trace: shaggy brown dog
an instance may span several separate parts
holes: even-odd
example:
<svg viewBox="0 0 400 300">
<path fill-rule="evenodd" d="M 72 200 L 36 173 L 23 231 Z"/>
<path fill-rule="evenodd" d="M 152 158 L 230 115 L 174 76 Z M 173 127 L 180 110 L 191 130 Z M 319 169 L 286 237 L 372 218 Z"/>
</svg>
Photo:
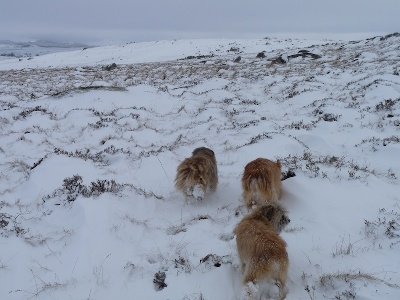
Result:
<svg viewBox="0 0 400 300">
<path fill-rule="evenodd" d="M 286 249 L 286 242 L 278 235 L 283 228 L 291 221 L 287 216 L 287 212 L 282 206 L 277 203 L 273 203 L 258 208 L 248 215 L 244 217 L 235 229 L 237 247 L 244 278 L 243 283 L 246 285 L 253 283 L 254 284 L 262 280 L 274 280 L 279 289 L 279 295 L 280 299 L 284 299 L 286 295 L 285 285 L 287 277 L 288 265 L 288 255 Z"/>
<path fill-rule="evenodd" d="M 183 193 L 187 202 L 191 199 L 196 199 L 199 201 L 203 200 L 205 195 L 209 191 L 215 191 L 218 183 L 218 175 L 216 159 L 214 152 L 210 149 L 203 147 L 201 147 L 194 150 L 191 157 L 185 159 L 177 168 L 177 172 L 175 180 L 175 187 Z"/>
<path fill-rule="evenodd" d="M 249 209 L 254 205 L 259 205 L 257 206 L 268 204 L 269 201 L 276 201 L 280 198 L 282 185 L 281 182 L 281 164 L 264 158 L 258 158 L 246 164 L 242 179 L 243 198 L 244 198 L 247 209 Z"/>
</svg>

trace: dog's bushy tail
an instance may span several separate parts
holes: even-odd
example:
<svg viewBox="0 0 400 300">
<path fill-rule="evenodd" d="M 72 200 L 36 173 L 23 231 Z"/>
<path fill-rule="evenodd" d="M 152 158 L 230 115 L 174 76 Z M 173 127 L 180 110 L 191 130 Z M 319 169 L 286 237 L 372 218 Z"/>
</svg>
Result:
<svg viewBox="0 0 400 300">
<path fill-rule="evenodd" d="M 185 160 L 178 166 L 177 173 L 175 180 L 175 185 L 177 189 L 182 190 L 189 186 L 194 186 L 195 184 L 199 184 L 205 186 L 206 183 L 202 175 L 204 171 L 204 167 L 202 162 L 197 159 L 193 158 L 190 158 Z M 195 163 L 193 160 L 197 160 Z"/>
<path fill-rule="evenodd" d="M 268 186 L 268 182 L 263 177 L 259 177 L 257 178 L 252 178 L 250 181 L 249 187 L 251 192 L 252 192 L 252 202 L 253 200 L 255 204 L 256 203 L 258 202 L 258 199 L 263 198 L 263 196 L 260 192 Z"/>
</svg>

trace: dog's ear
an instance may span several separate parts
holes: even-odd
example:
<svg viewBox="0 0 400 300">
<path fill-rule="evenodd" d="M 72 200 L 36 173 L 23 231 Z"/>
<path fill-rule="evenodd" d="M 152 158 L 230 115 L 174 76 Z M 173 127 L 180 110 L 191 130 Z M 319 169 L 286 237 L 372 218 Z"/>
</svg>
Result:
<svg viewBox="0 0 400 300">
<path fill-rule="evenodd" d="M 278 159 L 276 163 L 279 168 L 281 168 L 281 163 L 279 159 Z"/>
<path fill-rule="evenodd" d="M 275 212 L 275 208 L 273 206 L 269 205 L 265 207 L 264 207 L 263 211 L 263 215 L 270 221 L 271 221 Z"/>
</svg>

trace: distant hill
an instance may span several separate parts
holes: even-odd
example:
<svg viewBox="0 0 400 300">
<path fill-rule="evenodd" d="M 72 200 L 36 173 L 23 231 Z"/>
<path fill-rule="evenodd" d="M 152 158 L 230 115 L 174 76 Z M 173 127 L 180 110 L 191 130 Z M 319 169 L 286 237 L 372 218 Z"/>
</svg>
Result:
<svg viewBox="0 0 400 300">
<path fill-rule="evenodd" d="M 9 58 L 13 58 L 28 57 L 37 56 L 51 53 L 67 51 L 93 47 L 89 45 L 81 43 L 71 42 L 64 42 L 47 40 L 25 41 L 0 40 L 0 60 Z"/>
</svg>

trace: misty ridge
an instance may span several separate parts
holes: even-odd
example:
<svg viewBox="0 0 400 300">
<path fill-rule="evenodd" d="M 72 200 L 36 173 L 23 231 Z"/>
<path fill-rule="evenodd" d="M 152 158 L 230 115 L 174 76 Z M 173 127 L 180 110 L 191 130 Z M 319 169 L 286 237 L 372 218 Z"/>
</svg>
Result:
<svg viewBox="0 0 400 300">
<path fill-rule="evenodd" d="M 21 42 L 9 40 L 0 40 L 0 59 L 13 58 L 30 57 L 48 54 L 52 53 L 89 48 L 94 47 L 83 43 L 73 42 L 66 42 L 50 40 L 45 40 L 27 41 Z"/>
</svg>

